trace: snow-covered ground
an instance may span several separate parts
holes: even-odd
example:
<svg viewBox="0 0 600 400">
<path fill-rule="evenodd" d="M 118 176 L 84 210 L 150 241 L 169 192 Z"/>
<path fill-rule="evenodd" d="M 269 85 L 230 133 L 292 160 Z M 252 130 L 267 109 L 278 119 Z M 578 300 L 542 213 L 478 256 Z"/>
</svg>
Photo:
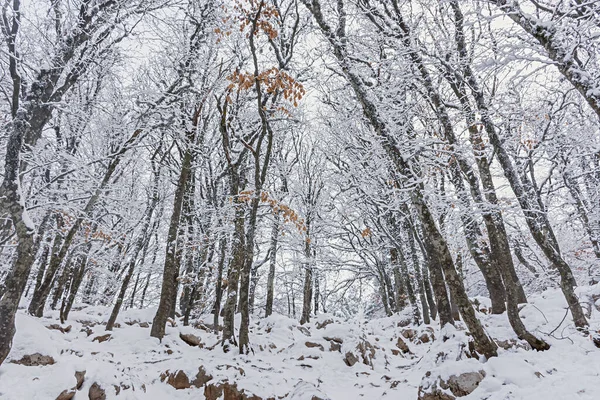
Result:
<svg viewBox="0 0 600 400">
<path fill-rule="evenodd" d="M 83 385 L 75 394 L 74 400 L 88 398 L 89 388 L 95 383 L 105 390 L 107 399 L 204 399 L 204 381 L 213 376 L 205 385 L 214 385 L 227 380 L 248 396 L 252 394 L 264 399 L 270 398 L 351 400 L 356 399 L 417 399 L 419 387 L 426 373 L 432 370 L 432 376 L 448 376 L 468 371 L 485 371 L 485 377 L 474 392 L 460 399 L 545 399 L 600 399 L 600 351 L 589 338 L 575 331 L 566 312 L 566 305 L 560 291 L 553 289 L 531 297 L 520 313 L 528 328 L 552 345 L 549 351 L 539 353 L 516 346 L 501 350 L 498 357 L 485 361 L 466 357 L 462 346 L 466 340 L 464 331 L 451 329 L 441 332 L 437 326 L 403 327 L 406 315 L 370 320 L 357 319 L 344 321 L 329 315 L 322 315 L 302 327 L 294 320 L 278 315 L 263 319 L 256 318 L 250 332 L 254 354 L 240 356 L 235 350 L 225 354 L 219 345 L 217 336 L 206 327 L 211 317 L 197 327 L 169 326 L 162 343 L 151 337 L 146 323 L 151 323 L 155 309 L 129 310 L 122 313 L 119 323 L 106 341 L 94 339 L 105 334 L 104 326 L 110 310 L 99 307 L 87 307 L 72 312 L 70 320 L 61 327 L 72 326 L 67 333 L 46 327 L 58 323 L 56 312 L 51 312 L 39 320 L 20 311 L 17 318 L 17 333 L 10 357 L 0 368 L 0 398 L 4 400 L 41 399 L 56 399 L 62 392 L 76 386 L 75 371 L 86 371 Z M 479 314 L 488 332 L 497 341 L 516 340 L 505 317 Z M 28 366 L 12 363 L 34 353 L 52 357 L 55 364 L 43 366 Z M 193 334 L 202 341 L 200 346 L 192 347 L 180 338 L 180 334 Z M 188 387 L 187 379 L 201 388 L 176 389 L 167 383 L 170 379 Z M 596 331 L 600 324 L 599 312 L 593 309 L 591 326 Z M 582 294 L 600 288 L 580 288 Z M 399 343 L 400 337 L 409 349 Z"/>
</svg>

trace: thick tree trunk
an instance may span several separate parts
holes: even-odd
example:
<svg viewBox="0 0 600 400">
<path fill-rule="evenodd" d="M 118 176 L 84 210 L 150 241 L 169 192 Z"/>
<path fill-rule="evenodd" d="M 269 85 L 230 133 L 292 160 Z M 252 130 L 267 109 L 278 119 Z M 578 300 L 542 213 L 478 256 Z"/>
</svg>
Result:
<svg viewBox="0 0 600 400">
<path fill-rule="evenodd" d="M 5 360 L 10 351 L 15 331 L 15 316 L 19 302 L 24 291 L 35 256 L 34 239 L 34 227 L 27 214 L 21 192 L 19 178 L 20 151 L 23 141 L 23 137 L 28 126 L 29 115 L 23 110 L 18 110 L 13 121 L 6 146 L 4 179 L 0 187 L 0 216 L 11 218 L 18 239 L 16 253 L 11 271 L 5 280 L 4 290 L 0 294 L 0 364 Z"/>
</svg>

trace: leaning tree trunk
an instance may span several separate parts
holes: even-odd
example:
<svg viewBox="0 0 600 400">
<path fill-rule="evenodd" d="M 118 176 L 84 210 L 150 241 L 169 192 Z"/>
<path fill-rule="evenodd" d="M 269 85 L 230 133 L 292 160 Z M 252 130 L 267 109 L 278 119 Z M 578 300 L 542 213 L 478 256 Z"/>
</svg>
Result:
<svg viewBox="0 0 600 400">
<path fill-rule="evenodd" d="M 573 55 L 574 47 L 583 43 L 570 43 L 562 39 L 561 35 L 557 35 L 557 28 L 550 22 L 540 20 L 532 14 L 528 14 L 521 9 L 518 2 L 506 0 L 492 0 L 505 14 L 536 40 L 546 51 L 548 56 L 559 71 L 581 95 L 600 119 L 600 83 L 591 71 L 586 70 L 587 66 L 585 61 L 580 61 L 579 57 Z"/>
<path fill-rule="evenodd" d="M 433 217 L 424 200 L 422 182 L 411 191 L 411 199 L 423 226 L 430 271 L 438 283 L 434 289 L 437 299 L 441 325 L 454 322 L 451 315 L 449 302 L 443 282 L 445 278 L 449 288 L 458 305 L 466 325 L 473 336 L 477 350 L 489 358 L 497 355 L 497 346 L 487 335 L 483 329 L 468 298 L 462 281 L 456 272 L 451 255 L 446 242 L 438 230 Z M 399 151 L 396 138 L 391 134 L 379 114 L 376 105 L 370 100 L 362 80 L 349 65 L 345 46 L 347 42 L 343 24 L 334 31 L 325 20 L 318 0 L 302 0 L 314 17 L 321 30 L 326 36 L 333 48 L 334 55 L 338 60 L 343 73 L 347 79 L 361 105 L 366 118 L 368 119 L 377 135 L 382 138 L 382 145 L 399 173 L 405 176 L 417 178 Z M 339 17 L 344 18 L 343 12 Z"/>
<path fill-rule="evenodd" d="M 526 182 L 522 182 L 517 173 L 491 118 L 487 103 L 469 64 L 465 64 L 463 73 L 473 96 L 485 130 L 494 149 L 505 176 L 514 192 L 523 212 L 529 229 L 534 239 L 554 268 L 558 271 L 561 278 L 560 286 L 569 306 L 575 326 L 582 329 L 587 329 L 588 323 L 574 290 L 576 283 L 570 267 L 561 255 L 559 245 L 545 211 L 541 209 L 535 198 L 531 185 Z"/>
<path fill-rule="evenodd" d="M 64 261 L 79 230 L 86 219 L 90 217 L 93 209 L 111 181 L 113 175 L 127 150 L 129 150 L 136 142 L 143 130 L 137 128 L 118 152 L 113 155 L 102 180 L 99 186 L 88 200 L 79 217 L 77 218 L 65 237 L 58 251 L 52 253 L 46 275 L 38 293 L 35 292 L 29 307 L 29 312 L 38 317 L 42 317 L 44 306 L 51 289 L 52 282 L 56 273 Z"/>
<path fill-rule="evenodd" d="M 138 261 L 138 256 L 142 249 L 146 248 L 148 239 L 151 235 L 149 231 L 151 224 L 153 214 L 159 201 L 158 185 L 160 177 L 158 170 L 154 168 L 154 178 L 152 188 L 152 195 L 149 203 L 145 211 L 139 235 L 134 245 L 129 264 L 118 295 L 112 311 L 106 326 L 107 331 L 112 330 L 124 300 L 128 285 L 134 273 L 136 265 Z M 135 293 L 135 288 L 131 301 L 133 305 L 133 297 Z M 139 272 L 135 285 L 139 279 Z"/>
</svg>

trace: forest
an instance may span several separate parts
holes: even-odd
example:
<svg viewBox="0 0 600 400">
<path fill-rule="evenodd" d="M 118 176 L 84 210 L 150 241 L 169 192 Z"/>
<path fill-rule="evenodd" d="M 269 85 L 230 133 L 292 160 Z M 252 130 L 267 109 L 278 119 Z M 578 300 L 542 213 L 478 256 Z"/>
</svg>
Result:
<svg viewBox="0 0 600 400">
<path fill-rule="evenodd" d="M 407 399 L 429 400 L 480 399 L 596 399 L 600 386 L 600 1 L 587 0 L 0 0 L 0 387 L 0 399 L 125 399 L 294 400 Z"/>
</svg>

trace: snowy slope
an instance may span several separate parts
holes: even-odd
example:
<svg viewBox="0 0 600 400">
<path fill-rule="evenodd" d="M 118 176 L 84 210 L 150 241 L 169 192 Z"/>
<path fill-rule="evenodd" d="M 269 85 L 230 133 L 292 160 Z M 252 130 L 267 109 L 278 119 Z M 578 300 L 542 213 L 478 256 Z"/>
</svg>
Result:
<svg viewBox="0 0 600 400">
<path fill-rule="evenodd" d="M 75 386 L 75 371 L 86 371 L 83 385 L 74 398 L 86 400 L 91 384 L 96 383 L 105 390 L 108 399 L 204 399 L 204 388 L 176 389 L 167 383 L 169 372 L 173 378 L 180 369 L 193 382 L 200 368 L 212 378 L 208 385 L 228 380 L 246 393 L 265 398 L 310 399 L 314 396 L 336 400 L 367 399 L 417 399 L 419 387 L 427 371 L 442 377 L 467 371 L 485 371 L 485 377 L 476 390 L 462 399 L 597 399 L 600 392 L 600 352 L 587 337 L 575 331 L 565 315 L 566 306 L 559 291 L 553 289 L 536 296 L 520 311 L 528 328 L 552 344 L 551 350 L 540 353 L 526 350 L 522 344 L 501 350 L 499 357 L 486 361 L 465 357 L 461 346 L 467 340 L 464 331 L 451 329 L 440 332 L 438 327 L 401 327 L 406 317 L 398 316 L 367 321 L 358 319 L 343 321 L 329 315 L 322 315 L 302 328 L 297 321 L 278 315 L 256 320 L 251 329 L 253 355 L 239 355 L 234 351 L 223 354 L 216 335 L 205 327 L 209 324 L 196 323 L 197 327 L 169 326 L 162 342 L 150 337 L 147 325 L 152 319 L 155 310 L 127 310 L 119 319 L 120 327 L 115 329 L 108 340 L 101 342 L 94 339 L 105 334 L 104 325 L 110 310 L 99 307 L 88 307 L 73 312 L 71 320 L 62 326 L 72 325 L 68 333 L 46 327 L 58 323 L 56 312 L 41 320 L 19 312 L 14 346 L 8 360 L 0 368 L 0 399 L 55 399 L 64 390 Z M 504 316 L 481 315 L 486 329 L 497 341 L 517 343 Z M 46 366 L 27 366 L 11 363 L 33 353 L 51 356 L 56 363 Z M 195 335 L 203 343 L 198 347 L 189 346 L 179 337 L 182 333 Z M 594 308 L 591 323 L 597 329 L 600 322 L 599 313 Z M 585 293 L 599 288 L 582 288 L 581 293 L 585 298 Z M 399 336 L 408 348 L 402 345 L 398 346 Z"/>
</svg>

